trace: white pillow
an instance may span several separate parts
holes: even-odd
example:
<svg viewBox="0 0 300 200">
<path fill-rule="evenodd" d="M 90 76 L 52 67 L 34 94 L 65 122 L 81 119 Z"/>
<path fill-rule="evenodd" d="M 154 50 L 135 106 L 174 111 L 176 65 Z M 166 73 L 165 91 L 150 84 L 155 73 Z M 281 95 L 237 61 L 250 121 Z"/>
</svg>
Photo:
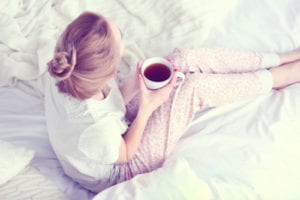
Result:
<svg viewBox="0 0 300 200">
<path fill-rule="evenodd" d="M 7 142 L 3 141 L 0 140 L 0 186 L 4 184 L 9 180 L 15 176 L 25 168 L 33 158 L 34 152 L 23 147 L 19 147 Z"/>
<path fill-rule="evenodd" d="M 119 184 L 107 189 L 95 196 L 93 200 L 102 200 L 107 199 L 124 200 L 141 199 L 145 200 L 162 199 L 182 200 L 183 199 L 212 199 L 212 195 L 208 185 L 205 182 L 198 178 L 194 171 L 191 169 L 188 163 L 185 159 L 181 158 L 176 159 L 168 160 L 163 167 L 149 173 L 139 175 L 128 181 Z"/>
</svg>

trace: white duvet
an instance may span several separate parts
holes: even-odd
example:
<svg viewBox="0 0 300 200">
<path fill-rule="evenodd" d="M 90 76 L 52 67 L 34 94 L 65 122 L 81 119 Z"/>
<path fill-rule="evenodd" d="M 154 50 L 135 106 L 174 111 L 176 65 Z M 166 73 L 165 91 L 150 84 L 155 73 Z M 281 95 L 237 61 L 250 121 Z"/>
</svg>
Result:
<svg viewBox="0 0 300 200">
<path fill-rule="evenodd" d="M 2 0 L 0 4 L 0 84 L 10 84 L 0 88 L 0 139 L 37 151 L 31 164 L 53 182 L 72 199 L 90 199 L 95 195 L 86 191 L 64 175 L 48 141 L 45 124 L 42 94 L 42 83 L 38 81 L 17 82 L 14 77 L 29 80 L 37 77 L 45 71 L 45 63 L 51 58 L 56 39 L 66 24 L 84 10 L 97 11 L 116 21 L 123 33 L 127 44 L 120 75 L 125 75 L 136 61 L 151 56 L 162 56 L 176 47 L 187 47 L 204 45 L 223 46 L 261 51 L 282 52 L 300 48 L 300 4 L 298 0 L 202 0 L 198 1 L 190 0 L 169 1 L 147 0 L 110 0 L 80 0 L 76 1 L 66 0 Z M 190 127 L 186 131 L 185 137 L 181 140 L 174 152 L 163 167 L 151 173 L 138 176 L 131 180 L 112 187 L 97 195 L 94 199 L 177 199 L 226 199 L 230 200 L 241 199 L 300 199 L 298 187 L 300 183 L 300 105 L 300 85 L 296 84 L 280 91 L 274 91 L 251 100 L 201 112 Z"/>
</svg>

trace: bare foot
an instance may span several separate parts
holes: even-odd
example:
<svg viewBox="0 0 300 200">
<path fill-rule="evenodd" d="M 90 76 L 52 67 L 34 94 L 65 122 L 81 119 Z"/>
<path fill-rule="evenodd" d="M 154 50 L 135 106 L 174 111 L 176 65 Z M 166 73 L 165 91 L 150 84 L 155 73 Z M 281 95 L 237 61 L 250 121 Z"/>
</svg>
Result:
<svg viewBox="0 0 300 200">
<path fill-rule="evenodd" d="M 283 65 L 289 63 L 294 62 L 298 60 L 300 60 L 300 50 L 294 50 L 296 51 L 286 52 L 288 53 L 283 53 L 279 55 L 280 57 L 280 65 Z"/>
<path fill-rule="evenodd" d="M 273 77 L 273 88 L 276 89 L 280 89 L 292 84 L 300 82 L 300 60 L 297 61 L 285 64 L 279 67 L 270 69 L 270 71 Z"/>
</svg>

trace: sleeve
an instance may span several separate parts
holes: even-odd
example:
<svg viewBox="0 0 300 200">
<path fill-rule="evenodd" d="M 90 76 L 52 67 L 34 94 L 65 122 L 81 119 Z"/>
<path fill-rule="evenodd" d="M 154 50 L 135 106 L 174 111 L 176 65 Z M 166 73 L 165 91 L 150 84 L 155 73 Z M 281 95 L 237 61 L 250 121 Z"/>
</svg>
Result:
<svg viewBox="0 0 300 200">
<path fill-rule="evenodd" d="M 107 117 L 108 118 L 99 121 L 85 129 L 79 138 L 78 143 L 78 147 L 80 152 L 84 154 L 87 158 L 103 164 L 109 164 L 113 163 L 118 159 L 119 155 L 119 150 L 122 138 L 122 134 L 124 131 L 124 126 L 115 119 Z"/>
</svg>

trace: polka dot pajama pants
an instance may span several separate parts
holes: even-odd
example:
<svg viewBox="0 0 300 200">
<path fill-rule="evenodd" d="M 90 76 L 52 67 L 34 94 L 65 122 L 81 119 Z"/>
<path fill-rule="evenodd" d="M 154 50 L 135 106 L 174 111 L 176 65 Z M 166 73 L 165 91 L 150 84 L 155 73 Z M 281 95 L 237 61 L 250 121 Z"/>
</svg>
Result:
<svg viewBox="0 0 300 200">
<path fill-rule="evenodd" d="M 214 107 L 242 100 L 270 91 L 272 88 L 273 82 L 271 74 L 266 68 L 279 65 L 279 57 L 275 54 L 260 54 L 253 52 L 249 52 L 230 49 L 218 48 L 200 48 L 186 50 L 176 49 L 169 55 L 165 57 L 187 75 L 184 82 L 172 92 L 169 100 L 158 108 L 151 116 L 145 129 L 141 143 L 135 157 L 128 163 L 120 166 L 120 181 L 127 180 L 138 174 L 149 172 L 161 167 L 166 157 L 174 148 L 187 126 L 192 120 L 195 114 L 200 108 L 209 107 Z M 137 109 L 137 97 L 127 107 L 133 118 Z"/>
</svg>

